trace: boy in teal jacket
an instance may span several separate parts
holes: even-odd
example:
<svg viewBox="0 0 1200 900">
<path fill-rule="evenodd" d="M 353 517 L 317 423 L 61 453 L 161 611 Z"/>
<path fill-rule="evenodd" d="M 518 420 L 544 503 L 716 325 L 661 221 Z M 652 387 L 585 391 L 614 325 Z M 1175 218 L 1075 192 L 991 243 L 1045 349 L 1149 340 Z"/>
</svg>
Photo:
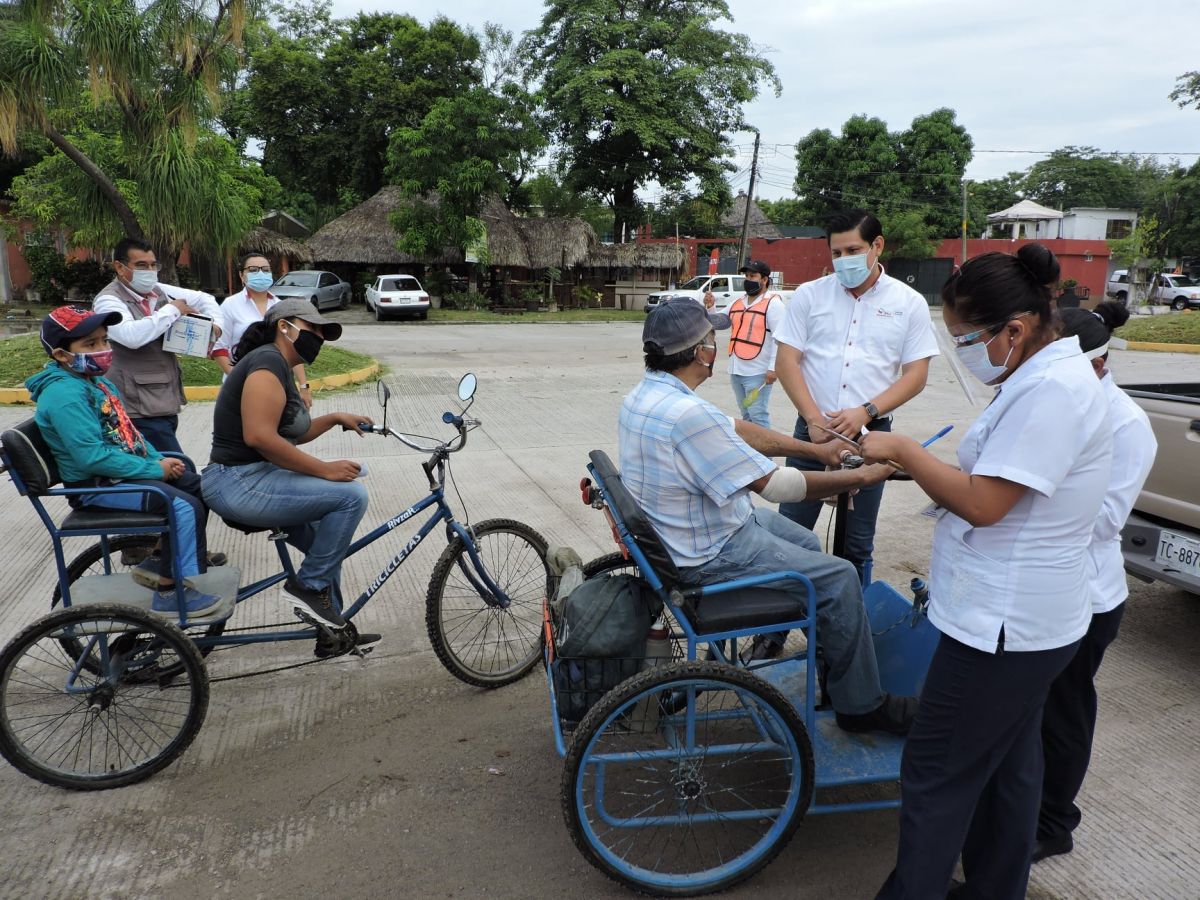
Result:
<svg viewBox="0 0 1200 900">
<path fill-rule="evenodd" d="M 107 327 L 121 320 L 120 313 L 96 314 L 82 307 L 65 306 L 54 309 L 41 324 L 41 341 L 50 359 L 44 369 L 25 382 L 36 405 L 36 422 L 55 459 L 65 487 L 75 488 L 100 487 L 118 483 L 153 485 L 168 494 L 175 512 L 180 561 L 184 582 L 182 594 L 189 616 L 203 615 L 218 603 L 218 598 L 193 589 L 187 579 L 205 571 L 207 510 L 200 498 L 200 478 L 178 458 L 165 458 L 144 439 L 126 412 L 116 387 L 104 376 L 113 356 L 107 337 Z M 171 562 L 173 552 L 168 534 L 162 535 L 162 556 L 150 556 L 131 572 L 135 580 L 154 590 L 152 610 L 175 617 L 179 603 Z M 97 507 L 165 514 L 167 501 L 157 493 L 86 494 L 71 498 L 73 506 Z"/>
</svg>

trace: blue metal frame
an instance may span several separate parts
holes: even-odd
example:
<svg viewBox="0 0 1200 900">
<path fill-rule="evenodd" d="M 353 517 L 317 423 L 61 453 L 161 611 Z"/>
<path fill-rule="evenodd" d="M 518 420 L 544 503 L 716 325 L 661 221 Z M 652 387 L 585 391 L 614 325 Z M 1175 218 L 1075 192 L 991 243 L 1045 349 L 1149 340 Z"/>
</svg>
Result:
<svg viewBox="0 0 1200 900">
<path fill-rule="evenodd" d="M 803 696 L 802 717 L 814 748 L 816 789 L 855 784 L 897 782 L 902 739 L 874 735 L 871 747 L 846 736 L 854 751 L 830 762 L 823 778 L 818 751 L 829 742 L 817 725 L 818 719 L 832 717 L 832 712 L 816 712 L 816 615 L 816 600 L 812 582 L 800 572 L 785 571 L 770 575 L 743 578 L 684 591 L 667 591 L 615 507 L 607 504 L 619 538 L 643 576 L 670 609 L 688 641 L 687 659 L 696 659 L 696 644 L 705 641 L 721 660 L 739 666 L 735 640 L 766 631 L 804 629 L 808 644 L 804 653 L 752 666 L 766 681 L 773 683 L 797 704 Z M 682 600 L 717 595 L 792 580 L 806 585 L 808 616 L 802 620 L 703 634 L 697 633 L 682 606 Z M 885 633 L 893 630 L 897 619 L 908 619 L 894 640 L 904 642 L 903 651 L 912 650 L 902 676 L 919 684 L 936 640 L 936 633 L 921 611 L 914 611 L 910 602 L 887 584 L 868 582 L 865 586 L 869 611 L 886 620 Z M 813 814 L 895 808 L 900 804 L 898 799 L 826 804 L 815 800 L 807 811 Z M 555 744 L 560 756 L 566 755 L 566 741 L 557 711 L 558 703 L 553 671 L 558 661 L 550 661 L 547 670 Z M 608 491 L 593 465 L 588 465 L 589 473 L 606 499 Z M 727 659 L 717 642 L 731 640 L 732 651 Z M 846 771 L 844 767 L 866 761 L 865 771 Z M 789 689 L 799 677 L 803 679 L 802 695 Z M 836 748 L 825 746 L 826 753 L 837 757 Z M 695 715 L 693 704 L 688 703 L 688 717 Z M 911 629 L 921 628 L 914 637 Z"/>
<path fill-rule="evenodd" d="M 457 521 L 445 499 L 444 488 L 435 485 L 422 500 L 381 524 L 369 533 L 351 544 L 346 554 L 347 558 L 383 537 L 431 506 L 436 506 L 433 514 L 391 560 L 345 612 L 345 619 L 352 619 L 380 589 L 439 523 L 446 522 L 448 542 L 456 537 L 462 541 L 474 571 L 464 573 L 488 604 L 505 609 L 512 601 L 486 570 L 467 528 Z M 31 493 L 4 453 L 8 473 L 19 493 L 30 500 L 52 540 L 63 608 L 71 607 L 70 588 L 62 542 L 63 537 L 96 536 L 100 538 L 105 574 L 111 574 L 109 538 L 114 535 L 159 534 L 165 530 L 162 525 L 124 526 L 117 529 L 107 528 L 60 529 L 46 510 L 40 496 Z M 238 645 L 293 640 L 312 640 L 316 631 L 312 626 L 295 629 L 224 635 L 196 635 L 192 637 L 198 647 L 205 648 L 221 645 Z M 69 497 L 85 494 L 122 493 L 157 494 L 166 500 L 167 529 L 172 535 L 177 531 L 174 507 L 165 491 L 152 485 L 115 485 L 95 488 L 53 488 L 41 495 Z M 282 567 L 282 571 L 240 588 L 236 600 L 239 604 L 294 575 L 295 569 L 284 540 L 277 540 L 276 547 Z M 176 583 L 183 583 L 180 560 L 176 553 L 173 566 Z M 178 623 L 182 627 L 188 627 L 187 614 L 181 602 Z"/>
</svg>

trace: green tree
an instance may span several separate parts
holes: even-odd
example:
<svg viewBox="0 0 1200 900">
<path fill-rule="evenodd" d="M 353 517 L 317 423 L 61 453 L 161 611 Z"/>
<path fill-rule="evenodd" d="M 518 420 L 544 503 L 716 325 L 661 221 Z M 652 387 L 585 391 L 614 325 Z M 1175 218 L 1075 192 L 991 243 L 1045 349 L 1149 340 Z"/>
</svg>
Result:
<svg viewBox="0 0 1200 900">
<path fill-rule="evenodd" d="M 813 224 L 807 214 L 805 205 L 797 198 L 783 198 L 775 201 L 759 199 L 757 203 L 771 222 L 778 226 L 800 226 Z"/>
<path fill-rule="evenodd" d="M 38 133 L 84 174 L 92 186 L 87 197 L 104 206 L 104 212 L 126 233 L 152 241 L 170 278 L 179 249 L 188 239 L 223 249 L 235 244 L 253 224 L 254 216 L 206 218 L 212 206 L 202 201 L 204 168 L 198 155 L 200 131 L 215 115 L 222 76 L 235 66 L 246 17 L 252 13 L 247 0 L 166 0 L 140 5 L 127 0 L 90 4 L 43 0 L 8 4 L 0 21 L 0 149 L 10 155 L 19 152 L 22 133 Z M 137 206 L 131 202 L 132 187 L 89 156 L 71 127 L 82 120 L 103 123 L 120 142 L 118 157 L 126 162 L 136 182 Z"/>
<path fill-rule="evenodd" d="M 987 215 L 1005 210 L 1018 202 L 1021 198 L 1020 189 L 1026 172 L 1010 172 L 1006 176 L 968 183 L 968 237 L 979 237 L 988 226 Z"/>
<path fill-rule="evenodd" d="M 278 183 L 264 174 L 258 164 L 242 160 L 227 137 L 200 128 L 193 150 L 188 155 L 190 176 L 195 182 L 187 193 L 176 196 L 175 215 L 183 222 L 204 223 L 204 227 L 190 233 L 180 229 L 159 238 L 176 253 L 186 239 L 192 248 L 219 254 L 228 251 L 258 222 L 266 205 L 274 205 L 279 193 Z M 30 219 L 46 230 L 66 226 L 76 246 L 112 246 L 127 230 L 98 185 L 63 152 L 55 150 L 14 179 L 10 193 L 15 199 L 12 214 Z M 139 168 L 143 161 L 139 153 L 131 151 L 120 134 L 78 126 L 69 139 L 112 179 L 136 216 L 143 217 L 148 205 L 160 201 L 151 194 L 148 199 L 143 188 L 145 181 Z"/>
<path fill-rule="evenodd" d="M 464 248 L 483 235 L 478 213 L 488 196 L 505 198 L 520 181 L 528 159 L 542 147 L 544 139 L 538 130 L 522 127 L 525 111 L 508 97 L 477 87 L 456 96 L 439 98 L 417 128 L 399 128 L 390 138 L 388 175 L 410 201 L 393 214 L 392 224 L 400 234 L 398 247 L 416 256 L 438 255 L 445 247 Z"/>
<path fill-rule="evenodd" d="M 593 194 L 611 205 L 618 239 L 639 222 L 637 190 L 650 182 L 669 185 L 720 178 L 730 169 L 728 133 L 745 129 L 743 105 L 753 99 L 764 82 L 781 91 L 773 67 L 754 51 L 747 37 L 722 31 L 716 23 L 732 17 L 725 0 L 652 0 L 636 4 L 622 0 L 548 0 L 540 26 L 526 34 L 523 44 L 534 76 L 540 78 L 540 98 L 553 122 L 565 184 L 574 191 Z"/>
<path fill-rule="evenodd" d="M 660 237 L 673 237 L 677 232 L 682 236 L 716 237 L 733 235 L 736 230 L 726 225 L 722 219 L 732 206 L 732 192 L 727 182 L 722 177 L 714 184 L 694 191 L 681 187 L 665 190 L 658 203 L 651 206 L 649 218 L 653 235 Z"/>
<path fill-rule="evenodd" d="M 908 187 L 908 199 L 926 206 L 925 215 L 932 234 L 942 238 L 960 233 L 962 219 L 961 184 L 966 168 L 972 157 L 973 141 L 964 127 L 955 121 L 955 111 L 941 107 L 928 114 L 914 118 L 909 128 L 898 135 L 898 157 L 903 177 Z"/>
<path fill-rule="evenodd" d="M 364 12 L 351 19 L 331 20 L 327 0 L 309 4 L 273 7 L 277 27 L 264 31 L 257 45 L 251 45 L 249 70 L 244 86 L 235 93 L 236 117 L 226 123 L 227 131 L 263 141 L 263 169 L 280 181 L 294 208 L 304 207 L 316 224 L 371 196 L 384 185 L 390 137 L 396 130 L 418 128 L 439 99 L 456 96 L 480 84 L 482 73 L 480 38 L 443 16 L 424 26 L 412 16 Z"/>
<path fill-rule="evenodd" d="M 1074 207 L 1122 208 L 1139 209 L 1144 201 L 1147 177 L 1137 161 L 1102 152 L 1093 147 L 1068 146 L 1055 151 L 1046 159 L 1038 161 L 1030 168 L 1021 185 L 1022 195 L 1048 207 L 1064 210 Z"/>
<path fill-rule="evenodd" d="M 796 145 L 797 174 L 795 184 L 799 205 L 792 213 L 815 225 L 833 213 L 860 207 L 875 211 L 882 220 L 893 220 L 908 233 L 917 233 L 910 227 L 919 217 L 928 226 L 917 231 L 935 238 L 959 234 L 961 180 L 972 153 L 972 140 L 950 109 L 939 109 L 914 119 L 907 130 L 892 133 L 881 119 L 860 115 L 849 118 L 837 136 L 827 129 L 814 130 Z M 924 244 L 921 239 L 904 242 L 918 251 Z"/>
<path fill-rule="evenodd" d="M 1200 111 L 1200 71 L 1190 71 L 1178 77 L 1174 88 L 1168 97 L 1182 109 L 1191 106 Z"/>
<path fill-rule="evenodd" d="M 560 217 L 581 219 L 587 222 L 598 236 L 612 238 L 613 217 L 611 209 L 594 198 L 571 190 L 565 187 L 553 172 L 542 171 L 527 179 L 514 196 L 514 208 L 532 215 L 550 218 Z"/>
</svg>

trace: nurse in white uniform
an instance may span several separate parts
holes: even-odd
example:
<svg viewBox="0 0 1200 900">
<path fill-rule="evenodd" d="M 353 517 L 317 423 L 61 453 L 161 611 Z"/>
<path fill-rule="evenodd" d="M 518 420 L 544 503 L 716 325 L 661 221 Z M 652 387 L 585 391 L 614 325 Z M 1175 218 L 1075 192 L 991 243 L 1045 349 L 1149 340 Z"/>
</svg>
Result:
<svg viewBox="0 0 1200 900">
<path fill-rule="evenodd" d="M 993 252 L 970 260 L 943 286 L 944 321 L 960 363 L 984 383 L 997 386 L 996 396 L 962 440 L 958 454 L 961 469 L 943 463 L 909 437 L 874 431 L 862 439 L 867 459 L 898 461 L 940 508 L 932 552 L 930 619 L 941 632 L 902 758 L 900 833 L 897 864 L 878 896 L 926 900 L 954 896 L 1017 900 L 1024 898 L 1035 837 L 1042 781 L 1041 719 L 1049 687 L 1073 657 L 1090 621 L 1088 547 L 1110 476 L 1113 449 L 1106 398 L 1075 337 L 1058 339 L 1047 286 L 1059 279 L 1059 263 L 1047 248 L 1031 243 L 1012 256 Z M 951 877 L 960 853 L 967 883 L 951 887 Z"/>
<path fill-rule="evenodd" d="M 1095 523 L 1088 556 L 1089 592 L 1092 613 L 1089 627 L 1068 667 L 1053 681 L 1044 711 L 1042 733 L 1045 769 L 1033 862 L 1073 850 L 1072 833 L 1082 818 L 1075 801 L 1089 765 L 1097 712 L 1097 697 L 1094 680 L 1108 645 L 1116 638 L 1129 592 L 1121 549 L 1121 532 L 1153 464 L 1158 445 L 1146 414 L 1115 382 L 1107 366 L 1109 340 L 1114 330 L 1126 322 L 1130 314 L 1122 304 L 1108 300 L 1092 311 L 1077 309 L 1060 310 L 1061 334 L 1076 336 L 1104 390 L 1114 442 L 1112 477 Z"/>
<path fill-rule="evenodd" d="M 251 253 L 242 257 L 239 270 L 239 275 L 244 286 L 243 290 L 227 297 L 221 305 L 225 326 L 210 355 L 219 365 L 225 376 L 232 370 L 240 343 L 247 329 L 253 324 L 263 320 L 267 311 L 280 300 L 269 291 L 274 282 L 270 260 L 264 254 Z M 300 363 L 294 369 L 298 388 L 305 407 L 312 408 L 312 393 L 307 378 L 304 365 Z"/>
</svg>

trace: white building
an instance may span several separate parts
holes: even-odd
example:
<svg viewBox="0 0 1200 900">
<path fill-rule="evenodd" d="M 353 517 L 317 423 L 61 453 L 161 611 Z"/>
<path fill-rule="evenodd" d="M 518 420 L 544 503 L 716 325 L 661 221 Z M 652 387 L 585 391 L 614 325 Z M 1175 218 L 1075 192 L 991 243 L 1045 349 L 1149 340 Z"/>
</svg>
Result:
<svg viewBox="0 0 1200 900">
<path fill-rule="evenodd" d="M 1072 208 L 1065 212 L 1048 208 L 1029 200 L 1023 200 L 1005 210 L 987 215 L 988 225 L 985 237 L 995 238 L 1048 240 L 1053 239 L 1112 240 L 1129 236 L 1137 222 L 1137 212 L 1132 210 L 1078 207 Z"/>
</svg>

